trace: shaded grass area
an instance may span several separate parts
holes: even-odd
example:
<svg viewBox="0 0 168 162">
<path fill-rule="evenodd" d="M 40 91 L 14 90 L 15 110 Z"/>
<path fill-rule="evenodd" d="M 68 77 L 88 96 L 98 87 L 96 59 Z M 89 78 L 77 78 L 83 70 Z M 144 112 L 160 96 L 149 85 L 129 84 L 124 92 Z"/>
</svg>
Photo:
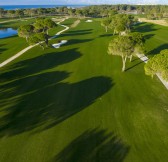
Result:
<svg viewBox="0 0 168 162">
<path fill-rule="evenodd" d="M 146 50 L 146 54 L 150 56 L 160 53 L 161 50 L 168 49 L 168 37 L 167 39 L 168 31 L 168 27 L 163 27 L 165 26 L 158 25 L 147 23 L 140 23 L 142 24 L 138 24 L 135 28 L 135 32 L 136 31 L 143 33 L 145 35 L 146 41 L 145 46 Z"/>
<path fill-rule="evenodd" d="M 55 161 L 60 162 L 87 162 L 113 162 L 111 161 L 119 162 L 123 162 L 125 158 L 129 151 L 129 147 L 123 143 L 121 139 L 118 138 L 118 137 L 111 133 L 107 133 L 106 130 L 100 130 L 97 128 L 95 129 L 86 131 L 74 140 L 52 160 L 50 161 L 55 162 Z"/>
<path fill-rule="evenodd" d="M 144 64 L 138 59 L 134 58 L 132 63 L 127 62 L 127 72 L 121 73 L 121 58 L 114 56 L 108 56 L 107 51 L 108 43 L 113 37 L 111 32 L 106 34 L 103 27 L 101 27 L 100 22 L 95 19 L 93 23 L 86 23 L 83 21 L 75 28 L 71 29 L 65 33 L 59 38 L 52 40 L 51 43 L 61 39 L 68 40 L 68 43 L 63 46 L 59 49 L 50 48 L 43 51 L 40 47 L 36 47 L 27 52 L 22 56 L 2 69 L 0 75 L 0 117 L 0 161 L 9 162 L 7 161 L 42 162 L 83 162 L 87 161 L 92 162 L 128 162 L 132 161 L 137 162 L 167 162 L 168 157 L 167 153 L 168 145 L 167 137 L 168 129 L 168 116 L 167 112 L 168 106 L 168 92 L 157 78 L 152 79 L 144 74 L 143 68 Z"/>
</svg>

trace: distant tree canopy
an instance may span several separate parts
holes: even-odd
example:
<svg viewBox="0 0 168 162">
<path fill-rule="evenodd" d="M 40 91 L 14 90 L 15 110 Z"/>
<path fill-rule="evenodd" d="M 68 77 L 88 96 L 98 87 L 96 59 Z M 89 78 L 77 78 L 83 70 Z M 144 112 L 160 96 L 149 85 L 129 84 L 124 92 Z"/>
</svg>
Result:
<svg viewBox="0 0 168 162">
<path fill-rule="evenodd" d="M 20 19 L 23 15 L 24 17 L 24 11 L 20 9 L 19 9 L 15 11 L 15 13 L 18 17 L 19 16 Z"/>
<path fill-rule="evenodd" d="M 149 60 L 145 66 L 144 67 L 146 75 L 149 75 L 153 77 L 154 75 L 159 74 L 163 77 L 162 78 L 166 80 L 167 82 L 168 80 L 168 49 L 164 50 L 163 49 L 160 53 L 160 54 L 155 55 L 153 58 L 149 59 Z"/>
<path fill-rule="evenodd" d="M 106 32 L 107 32 L 112 20 L 111 18 L 106 18 L 102 19 L 101 25 L 105 27 Z"/>
<path fill-rule="evenodd" d="M 112 22 L 111 20 L 110 28 L 112 28 L 114 32 L 114 34 L 121 34 L 121 32 L 126 31 L 124 32 L 128 32 L 127 33 L 131 31 L 131 27 L 137 20 L 133 17 L 135 16 L 123 14 L 116 14 L 116 15 L 112 17 Z"/>
<path fill-rule="evenodd" d="M 81 17 L 83 16 L 84 17 L 88 16 L 89 17 L 109 17 L 113 16 L 117 13 L 124 14 L 146 14 L 148 19 L 160 19 L 163 17 L 168 17 L 168 5 L 126 5 L 123 4 L 119 5 L 94 5 L 85 7 L 77 8 L 68 8 L 67 6 L 51 8 L 47 8 L 29 9 L 25 9 L 13 10 L 13 12 L 11 14 L 8 10 L 4 10 L 2 7 L 0 10 L 0 17 L 15 17 L 17 16 L 21 18 L 21 17 L 26 16 L 38 16 L 53 15 L 57 14 L 61 15 L 65 15 Z"/>
<path fill-rule="evenodd" d="M 135 16 L 124 14 L 113 14 L 115 15 L 105 18 L 103 18 L 101 22 L 101 25 L 105 27 L 106 33 L 109 27 L 110 28 L 112 29 L 114 34 L 120 34 L 120 36 L 122 32 L 129 33 L 131 30 L 131 26 L 135 23 L 136 23 L 137 20 L 133 17 Z"/>
</svg>

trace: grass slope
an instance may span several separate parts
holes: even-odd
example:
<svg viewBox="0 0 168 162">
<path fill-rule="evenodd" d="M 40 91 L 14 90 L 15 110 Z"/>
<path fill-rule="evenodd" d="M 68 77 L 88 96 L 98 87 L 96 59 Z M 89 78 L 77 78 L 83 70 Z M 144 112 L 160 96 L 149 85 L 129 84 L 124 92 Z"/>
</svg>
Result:
<svg viewBox="0 0 168 162">
<path fill-rule="evenodd" d="M 157 78 L 153 79 L 144 75 L 143 64 L 140 60 L 136 59 L 131 63 L 127 63 L 127 72 L 121 73 L 121 58 L 113 56 L 109 56 L 106 51 L 109 41 L 113 37 L 111 33 L 106 34 L 99 21 L 94 20 L 93 24 L 82 21 L 76 28 L 71 29 L 52 42 L 62 39 L 68 40 L 68 44 L 64 45 L 59 49 L 47 49 L 43 51 L 40 47 L 35 47 L 19 58 L 1 70 L 0 79 L 0 96 L 1 100 L 0 105 L 1 109 L 0 114 L 0 162 L 6 162 L 10 161 L 25 162 L 112 162 L 167 162 L 168 156 L 167 152 L 168 148 L 168 141 L 167 137 L 168 129 L 168 115 L 167 111 L 168 105 L 168 92 Z"/>
</svg>

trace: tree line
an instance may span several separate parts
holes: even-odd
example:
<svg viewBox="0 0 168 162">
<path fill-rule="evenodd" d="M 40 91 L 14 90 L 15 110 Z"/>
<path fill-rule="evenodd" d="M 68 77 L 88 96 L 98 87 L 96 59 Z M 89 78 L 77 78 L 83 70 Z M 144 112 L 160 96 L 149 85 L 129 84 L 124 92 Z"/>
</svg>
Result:
<svg viewBox="0 0 168 162">
<path fill-rule="evenodd" d="M 141 14 L 145 14 L 147 18 L 152 19 L 159 19 L 164 17 L 168 17 L 168 5 L 126 5 L 123 4 L 119 5 L 96 5 L 79 8 L 70 8 L 66 6 L 61 7 L 49 8 L 26 9 L 6 10 L 5 10 L 2 8 L 0 8 L 0 17 L 12 17 L 10 18 L 17 17 L 30 16 L 45 15 L 49 15 L 60 14 L 72 16 L 97 17 L 106 17 L 110 16 L 114 12 L 126 14 L 131 13 Z"/>
<path fill-rule="evenodd" d="M 108 51 L 107 51 L 109 55 L 116 55 L 121 57 L 122 59 L 122 71 L 123 73 L 126 69 L 126 63 L 129 58 L 131 63 L 132 57 L 139 53 L 144 53 L 145 51 L 144 47 L 145 39 L 142 33 L 136 32 L 132 32 L 132 27 L 137 21 L 133 16 L 124 14 L 114 14 L 114 15 L 108 18 L 104 18 L 101 23 L 101 25 L 105 27 L 106 33 L 108 28 L 109 29 L 113 31 L 113 35 L 117 35 L 110 41 L 108 48 Z M 160 54 L 155 55 L 155 56 L 148 60 L 147 65 L 146 63 L 144 67 L 146 75 L 149 75 L 153 77 L 155 75 L 159 73 L 161 77 L 167 81 L 168 81 L 168 49 L 167 49 L 160 51 Z"/>
<path fill-rule="evenodd" d="M 108 28 L 109 29 L 113 31 L 113 35 L 117 35 L 110 41 L 108 48 L 108 54 L 111 55 L 116 55 L 121 57 L 122 59 L 122 71 L 123 73 L 126 69 L 126 63 L 129 58 L 131 63 L 132 59 L 132 57 L 138 53 L 141 52 L 143 52 L 144 48 L 143 43 L 144 45 L 145 40 L 143 34 L 136 32 L 132 32 L 132 27 L 137 21 L 134 16 L 130 15 L 122 14 L 117 14 L 113 13 L 113 15 L 107 18 L 103 18 L 101 24 L 101 25 L 105 27 L 106 33 Z"/>
<path fill-rule="evenodd" d="M 160 76 L 167 81 L 168 81 L 168 49 L 164 49 L 166 50 L 162 50 L 161 52 L 150 59 L 149 60 L 145 66 L 144 69 L 145 67 L 145 71 L 146 75 L 152 76 L 152 79 L 154 75 L 158 74 L 162 75 Z"/>
</svg>

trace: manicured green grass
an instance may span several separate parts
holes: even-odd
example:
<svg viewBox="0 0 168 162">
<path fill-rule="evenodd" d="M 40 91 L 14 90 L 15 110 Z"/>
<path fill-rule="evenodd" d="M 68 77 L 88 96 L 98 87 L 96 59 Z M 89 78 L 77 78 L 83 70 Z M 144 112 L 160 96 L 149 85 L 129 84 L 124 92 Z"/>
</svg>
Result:
<svg viewBox="0 0 168 162">
<path fill-rule="evenodd" d="M 21 38 L 17 36 L 13 36 L 13 37 L 6 38 L 4 39 L 0 39 L 0 63 L 4 61 L 12 56 L 18 52 L 22 50 L 28 46 L 29 46 L 29 45 L 24 38 Z M 13 23 L 11 21 L 10 23 L 0 24 L 1 26 L 6 27 L 8 26 L 9 27 L 17 26 L 17 28 L 21 25 L 25 24 L 25 22 L 16 22 L 12 25 L 14 26 L 9 26 Z M 56 26 L 58 27 L 49 30 L 49 34 L 50 36 L 54 36 L 57 32 L 64 29 L 64 28 L 60 26 Z M 30 21 L 26 21 L 26 24 L 30 24 L 33 20 L 28 20 Z M 68 19 L 67 21 L 69 21 Z"/>
<path fill-rule="evenodd" d="M 167 152 L 168 148 L 168 142 L 167 138 L 168 130 L 168 92 L 158 79 L 145 76 L 143 68 L 144 64 L 139 60 L 135 58 L 132 63 L 127 63 L 127 72 L 121 73 L 121 58 L 114 56 L 108 56 L 107 51 L 108 43 L 113 37 L 111 32 L 106 34 L 104 28 L 100 27 L 100 22 L 95 20 L 93 23 L 85 23 L 84 20 L 76 27 L 71 29 L 51 42 L 61 39 L 69 40 L 67 44 L 58 49 L 51 48 L 43 51 L 40 47 L 35 47 L 13 62 L 1 69 L 0 80 L 1 116 L 0 121 L 0 162 L 15 161 L 34 162 L 124 162 L 167 162 L 168 156 Z"/>
<path fill-rule="evenodd" d="M 135 32 L 136 31 L 143 33 L 145 35 L 146 41 L 145 45 L 146 53 L 148 56 L 153 55 L 160 53 L 161 50 L 168 49 L 168 36 L 167 38 L 168 32 L 168 27 L 163 26 L 159 25 L 152 24 L 148 23 L 140 23 L 142 24 L 138 24 L 135 28 Z"/>
<path fill-rule="evenodd" d="M 8 28 L 9 27 L 17 29 L 20 27 L 18 26 L 31 24 L 35 22 L 35 18 L 31 18 L 33 19 L 23 19 L 15 21 L 12 21 L 0 24 L 0 27 L 4 27 Z"/>
</svg>

